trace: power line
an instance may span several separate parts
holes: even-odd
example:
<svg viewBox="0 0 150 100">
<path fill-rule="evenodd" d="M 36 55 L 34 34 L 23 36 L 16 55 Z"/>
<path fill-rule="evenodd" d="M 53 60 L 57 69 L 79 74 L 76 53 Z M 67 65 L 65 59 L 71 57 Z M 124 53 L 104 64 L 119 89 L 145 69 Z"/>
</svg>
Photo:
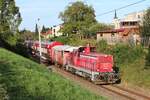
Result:
<svg viewBox="0 0 150 100">
<path fill-rule="evenodd" d="M 119 11 L 120 10 L 128 7 L 131 6 L 141 3 L 147 0 L 142 0 L 131 4 L 126 5 L 119 8 L 108 11 L 97 15 L 95 16 L 101 16 L 111 13 L 115 11 Z"/>
</svg>

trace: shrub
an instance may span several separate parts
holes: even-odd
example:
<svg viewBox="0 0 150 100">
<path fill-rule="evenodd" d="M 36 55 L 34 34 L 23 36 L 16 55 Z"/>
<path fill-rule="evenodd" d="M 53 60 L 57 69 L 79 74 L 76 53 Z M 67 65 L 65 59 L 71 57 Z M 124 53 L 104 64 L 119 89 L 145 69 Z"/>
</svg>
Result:
<svg viewBox="0 0 150 100">
<path fill-rule="evenodd" d="M 108 45 L 106 41 L 104 40 L 100 40 L 97 44 L 97 51 L 100 52 L 106 52 L 107 48 L 108 50 Z"/>
<path fill-rule="evenodd" d="M 59 36 L 61 37 L 56 37 L 51 40 L 62 42 L 61 43 L 67 44 L 70 39 L 68 38 L 70 37 L 64 36 Z"/>
<path fill-rule="evenodd" d="M 145 68 L 148 69 L 150 69 L 150 45 L 148 49 L 148 54 L 146 55 L 146 59 L 144 60 L 146 60 L 145 64 Z"/>
<path fill-rule="evenodd" d="M 120 44 L 116 45 L 111 51 L 107 51 L 109 52 L 113 55 L 114 55 L 115 60 L 117 64 L 121 64 L 124 63 L 124 64 L 133 62 L 134 61 L 138 58 L 142 56 L 143 54 L 143 49 L 140 47 L 131 47 L 127 45 Z"/>
<path fill-rule="evenodd" d="M 89 43 L 93 46 L 95 46 L 96 42 L 96 40 L 92 39 L 82 39 L 77 35 L 72 35 L 68 36 L 64 36 L 56 37 L 51 40 L 53 40 L 61 42 L 65 44 L 76 46 L 84 46 L 88 43 Z"/>
<path fill-rule="evenodd" d="M 9 97 L 5 88 L 4 89 L 4 85 L 0 84 L 0 100 L 9 100 Z"/>
<path fill-rule="evenodd" d="M 107 41 L 101 40 L 103 41 L 100 41 L 97 45 L 98 50 L 96 51 L 101 52 L 108 54 L 110 54 L 114 56 L 114 59 L 115 63 L 120 65 L 121 64 L 125 64 L 130 63 L 134 61 L 138 58 L 142 56 L 144 54 L 143 49 L 143 48 L 139 46 L 131 47 L 129 45 L 121 44 L 117 44 L 114 46 L 108 46 L 106 42 Z"/>
</svg>

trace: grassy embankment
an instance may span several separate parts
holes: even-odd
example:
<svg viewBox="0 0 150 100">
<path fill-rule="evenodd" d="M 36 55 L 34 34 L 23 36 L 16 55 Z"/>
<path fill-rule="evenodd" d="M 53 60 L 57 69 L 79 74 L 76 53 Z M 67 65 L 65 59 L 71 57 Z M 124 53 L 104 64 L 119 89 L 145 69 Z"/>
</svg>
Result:
<svg viewBox="0 0 150 100">
<path fill-rule="evenodd" d="M 73 82 L 71 82 L 56 74 L 47 70 L 44 66 L 38 64 L 13 53 L 4 49 L 0 48 L 0 100 L 8 99 L 11 100 L 103 100 L 106 98 L 101 97 L 91 93 L 77 85 L 73 84 Z"/>
<path fill-rule="evenodd" d="M 122 76 L 122 81 L 123 83 L 127 83 L 150 89 L 150 69 L 145 69 L 145 58 L 146 52 L 147 50 L 139 46 L 131 46 L 120 44 L 119 44 L 112 46 L 106 45 L 108 44 L 104 41 L 102 41 L 98 43 L 96 43 L 96 40 L 92 39 L 80 40 L 80 39 L 76 37 L 71 38 L 62 37 L 64 38 L 60 37 L 55 39 L 59 41 L 65 43 L 63 44 L 78 45 L 85 45 L 87 43 L 91 43 L 91 44 L 96 46 L 98 52 L 109 54 L 112 54 L 114 56 L 115 60 L 115 64 L 118 66 L 119 66 Z"/>
</svg>

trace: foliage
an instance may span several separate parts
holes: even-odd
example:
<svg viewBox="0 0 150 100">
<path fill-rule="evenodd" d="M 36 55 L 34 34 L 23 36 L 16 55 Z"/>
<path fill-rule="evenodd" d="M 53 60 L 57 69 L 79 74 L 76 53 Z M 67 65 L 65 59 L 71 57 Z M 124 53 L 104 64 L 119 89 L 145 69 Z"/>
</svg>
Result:
<svg viewBox="0 0 150 100">
<path fill-rule="evenodd" d="M 0 32 L 3 33 L 6 31 L 10 30 L 12 32 L 16 32 L 18 29 L 19 24 L 20 26 L 21 20 L 21 15 L 19 11 L 19 8 L 15 5 L 15 1 L 13 0 L 1 0 L 0 3 L 0 13 L 1 11 L 0 16 Z"/>
<path fill-rule="evenodd" d="M 10 33 L 0 34 L 0 41 L 4 42 L 3 43 L 3 45 L 6 44 L 11 46 L 15 46 L 18 38 L 18 35 L 17 34 L 13 34 L 9 32 Z"/>
<path fill-rule="evenodd" d="M 150 36 L 150 8 L 149 8 L 144 16 L 143 23 L 143 25 L 141 29 L 142 36 L 146 37 L 144 36 Z"/>
<path fill-rule="evenodd" d="M 22 57 L 18 55 L 16 55 L 10 52 L 3 49 L 0 49 L 0 76 L 1 74 L 0 81 L 0 85 L 4 84 L 5 88 L 3 86 L 2 88 L 4 95 L 9 97 L 10 100 L 102 100 L 105 98 L 92 94 L 86 90 L 82 89 L 80 86 L 76 85 L 62 77 L 52 72 L 51 72 L 44 66 L 38 64 Z M 6 89 L 6 93 L 5 91 Z"/>
<path fill-rule="evenodd" d="M 150 68 L 150 45 L 148 49 L 148 55 L 147 53 L 146 57 L 145 61 L 146 60 L 145 66 L 146 64 L 145 68 L 148 69 Z"/>
<path fill-rule="evenodd" d="M 95 14 L 95 12 L 93 8 L 91 7 L 93 6 L 88 6 L 88 5 L 83 3 L 83 2 L 78 1 L 76 2 L 75 2 L 68 6 L 67 7 L 65 11 L 60 13 L 59 18 L 62 18 L 60 19 L 64 22 L 63 25 L 63 29 L 61 30 L 64 34 L 68 34 L 69 35 L 74 33 L 75 34 L 81 34 L 79 35 L 87 34 L 88 32 L 89 27 L 93 24 L 96 23 Z"/>
<path fill-rule="evenodd" d="M 59 37 L 55 37 L 51 40 L 56 41 L 58 41 L 64 44 L 68 44 L 70 39 L 69 37 L 65 36 L 61 36 Z"/>
<path fill-rule="evenodd" d="M 104 40 L 102 40 L 98 42 L 96 48 L 97 46 L 97 51 L 100 52 L 105 52 L 107 50 L 108 46 L 107 42 Z"/>
<path fill-rule="evenodd" d="M 115 63 L 118 65 L 131 63 L 140 57 L 141 57 L 145 54 L 143 48 L 140 46 L 131 47 L 131 46 L 123 44 L 116 44 L 115 46 L 111 46 L 107 45 L 106 41 L 103 40 L 101 41 L 97 44 L 97 51 L 102 53 L 111 54 L 114 56 Z"/>
<path fill-rule="evenodd" d="M 138 86 L 145 89 L 150 90 L 150 76 L 149 78 L 150 74 L 150 71 L 146 69 L 144 69 L 145 65 L 145 61 L 144 57 L 138 57 L 137 59 L 132 62 L 127 64 L 128 63 L 124 64 L 124 63 L 120 65 L 120 67 L 122 75 L 122 83 L 126 85 L 128 85 L 128 84 L 132 86 L 132 87 L 137 86 Z"/>
<path fill-rule="evenodd" d="M 21 15 L 19 11 L 19 8 L 15 5 L 15 1 L 13 0 L 0 0 L 0 41 L 5 44 L 6 43 L 10 45 L 11 47 L 11 45 L 15 45 L 17 40 L 17 36 L 16 35 L 18 30 L 18 26 L 20 25 L 22 18 L 21 20 Z"/>
<path fill-rule="evenodd" d="M 131 47 L 127 45 L 117 44 L 119 45 L 117 45 L 112 49 L 109 51 L 107 51 L 111 53 L 110 54 L 114 55 L 115 60 L 116 64 L 121 65 L 119 64 L 124 64 L 131 63 L 140 57 L 142 57 L 144 53 L 143 50 L 143 48 L 141 47 L 136 46 L 138 47 Z"/>
<path fill-rule="evenodd" d="M 75 46 L 86 46 L 87 42 L 88 43 L 93 46 L 97 45 L 96 44 L 96 40 L 94 39 L 80 39 L 78 35 L 71 35 L 69 36 L 62 36 L 53 38 L 52 40 L 61 42 L 62 43 Z"/>
<path fill-rule="evenodd" d="M 35 33 L 25 29 L 19 32 L 19 39 L 23 41 L 24 42 L 26 40 L 33 40 L 37 38 L 39 36 L 35 36 Z"/>
<path fill-rule="evenodd" d="M 143 25 L 141 29 L 142 35 L 144 37 L 150 37 L 150 9 L 149 7 L 145 15 L 144 16 Z M 149 45 L 147 56 L 146 54 L 146 58 L 145 61 L 146 59 L 145 64 L 145 68 L 147 68 L 145 69 L 150 68 L 150 47 Z"/>
<path fill-rule="evenodd" d="M 4 86 L 5 85 L 0 84 L 0 100 L 8 100 L 8 98 L 9 98 L 6 90 Z"/>
<path fill-rule="evenodd" d="M 39 33 L 38 29 L 38 25 L 36 23 L 35 28 L 35 39 L 38 39 Z"/>
</svg>

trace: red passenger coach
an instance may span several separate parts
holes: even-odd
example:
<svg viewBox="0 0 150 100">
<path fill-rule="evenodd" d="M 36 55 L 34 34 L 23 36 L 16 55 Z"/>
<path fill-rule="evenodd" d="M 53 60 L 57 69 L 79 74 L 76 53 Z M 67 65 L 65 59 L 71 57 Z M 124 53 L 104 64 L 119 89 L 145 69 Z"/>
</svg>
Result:
<svg viewBox="0 0 150 100">
<path fill-rule="evenodd" d="M 70 56 L 70 53 L 74 51 L 73 50 L 77 48 L 78 47 L 74 47 L 67 45 L 58 45 L 60 46 L 56 46 L 52 48 L 52 61 L 60 65 L 66 66 L 68 64 L 68 60 Z"/>
<path fill-rule="evenodd" d="M 52 52 L 51 51 L 52 47 L 59 45 L 64 45 L 61 43 L 56 41 L 52 42 L 42 41 L 41 44 L 41 48 L 42 58 L 46 60 L 51 61 L 51 54 Z M 39 56 L 40 49 L 39 46 L 39 42 L 37 41 L 35 41 L 33 45 L 34 51 L 34 53 L 37 55 L 35 56 Z"/>
</svg>

